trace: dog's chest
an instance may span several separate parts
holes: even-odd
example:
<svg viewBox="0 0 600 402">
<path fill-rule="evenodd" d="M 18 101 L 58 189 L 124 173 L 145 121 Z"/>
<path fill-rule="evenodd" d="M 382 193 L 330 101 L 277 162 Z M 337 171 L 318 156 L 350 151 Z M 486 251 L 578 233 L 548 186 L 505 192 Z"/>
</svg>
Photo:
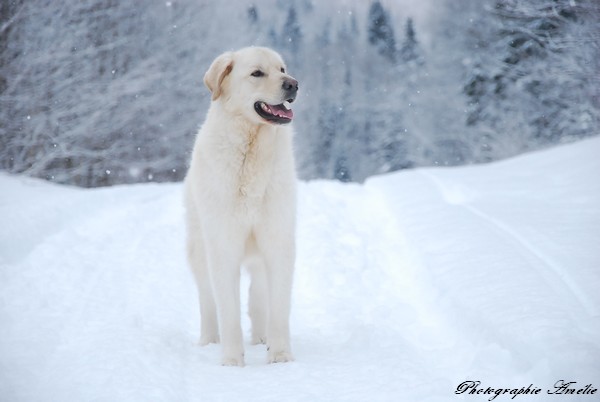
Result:
<svg viewBox="0 0 600 402">
<path fill-rule="evenodd" d="M 262 205 L 272 183 L 273 175 L 276 163 L 272 145 L 274 145 L 255 137 L 249 139 L 248 143 L 242 148 L 239 160 L 239 168 L 236 176 L 237 182 L 235 186 L 237 194 L 236 195 L 239 203 L 244 206 L 246 210 L 257 209 Z"/>
</svg>

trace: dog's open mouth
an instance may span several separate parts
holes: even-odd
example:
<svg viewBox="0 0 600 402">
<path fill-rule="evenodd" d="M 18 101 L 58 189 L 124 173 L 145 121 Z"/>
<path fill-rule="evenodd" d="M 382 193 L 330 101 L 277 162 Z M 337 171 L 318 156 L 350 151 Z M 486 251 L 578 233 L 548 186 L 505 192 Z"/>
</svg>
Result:
<svg viewBox="0 0 600 402">
<path fill-rule="evenodd" d="M 265 102 L 259 101 L 254 104 L 255 111 L 264 119 L 270 122 L 278 124 L 286 124 L 291 122 L 293 118 L 293 112 L 289 106 L 289 104 L 294 101 L 291 99 L 278 105 L 270 105 Z"/>
</svg>

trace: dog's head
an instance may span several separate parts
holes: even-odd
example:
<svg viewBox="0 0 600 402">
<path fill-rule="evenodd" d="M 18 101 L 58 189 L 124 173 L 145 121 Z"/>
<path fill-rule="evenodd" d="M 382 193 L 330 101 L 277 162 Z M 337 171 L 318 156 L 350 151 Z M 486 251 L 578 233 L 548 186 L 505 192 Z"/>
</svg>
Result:
<svg viewBox="0 0 600 402">
<path fill-rule="evenodd" d="M 290 108 L 290 104 L 295 100 L 298 89 L 298 82 L 286 72 L 286 67 L 280 55 L 270 49 L 258 47 L 249 47 L 238 51 L 225 53 L 215 59 L 204 77 L 204 82 L 212 93 L 212 100 L 222 102 L 223 106 L 231 112 L 242 115 L 256 123 L 285 124 L 290 123 L 293 118 L 293 112 Z"/>
</svg>

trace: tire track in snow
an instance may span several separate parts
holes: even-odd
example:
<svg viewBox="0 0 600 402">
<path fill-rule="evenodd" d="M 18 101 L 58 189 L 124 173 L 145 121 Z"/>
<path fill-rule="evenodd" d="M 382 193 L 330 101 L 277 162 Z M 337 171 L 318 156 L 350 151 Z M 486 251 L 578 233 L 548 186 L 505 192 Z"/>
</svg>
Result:
<svg viewBox="0 0 600 402">
<path fill-rule="evenodd" d="M 302 300 L 297 302 L 297 315 L 307 316 L 310 311 L 312 325 L 317 324 L 325 337 L 334 336 L 339 337 L 340 328 L 363 343 L 367 338 L 376 343 L 394 343 L 398 347 L 418 353 L 423 358 L 429 354 L 421 351 L 421 347 L 443 350 L 456 339 L 455 333 L 444 318 L 444 314 L 436 304 L 437 293 L 431 287 L 431 282 L 417 254 L 411 249 L 385 189 L 368 183 L 362 186 L 335 183 L 335 188 L 317 182 L 303 187 L 300 208 L 299 255 L 297 281 L 297 294 L 303 294 Z M 337 239 L 336 248 L 321 250 L 321 238 Z M 335 314 L 335 328 L 331 330 L 331 314 Z M 375 354 L 381 353 L 381 347 L 376 347 L 370 351 Z M 327 266 L 326 271 L 310 268 L 316 266 Z M 313 200 L 318 200 L 316 207 L 311 205 Z"/>
<path fill-rule="evenodd" d="M 432 287 L 432 282 L 428 271 L 406 236 L 398 219 L 398 213 L 391 204 L 385 188 L 381 188 L 374 182 L 367 182 L 363 187 L 362 196 L 352 200 L 351 211 L 364 211 L 350 217 L 358 228 L 363 228 L 363 237 L 368 246 L 369 253 L 367 263 L 374 274 L 381 273 L 381 292 L 389 302 L 404 306 L 402 310 L 412 309 L 414 316 L 405 314 L 401 319 L 401 334 L 419 349 L 424 344 L 433 349 L 444 349 L 455 343 L 458 336 L 453 327 L 449 325 L 437 303 L 438 292 Z M 387 308 L 394 308 L 391 303 Z"/>
<path fill-rule="evenodd" d="M 398 194 L 397 190 L 390 188 L 387 182 L 383 187 L 377 179 L 365 183 L 359 196 L 349 201 L 350 211 L 355 213 L 347 218 L 354 221 L 353 225 L 360 230 L 368 252 L 366 263 L 371 275 L 378 276 L 380 310 L 387 311 L 387 317 L 383 317 L 377 322 L 378 330 L 391 326 L 393 332 L 394 342 L 398 344 L 408 370 L 414 370 L 405 380 L 414 376 L 410 381 L 423 376 L 431 378 L 443 378 L 452 367 L 467 365 L 473 352 L 468 347 L 476 342 L 467 332 L 461 330 L 448 316 L 446 306 L 440 302 L 440 291 L 436 288 L 430 271 L 417 248 L 403 226 L 402 213 L 399 209 L 406 207 L 401 203 L 396 205 L 394 196 Z M 428 369 L 422 373 L 420 364 Z"/>
<path fill-rule="evenodd" d="M 488 214 L 468 203 L 468 198 L 459 187 L 451 187 L 442 179 L 429 172 L 421 169 L 417 171 L 424 177 L 434 184 L 446 202 L 453 205 L 460 206 L 479 218 L 485 223 L 512 240 L 520 249 L 524 251 L 550 269 L 548 270 L 538 270 L 539 274 L 555 289 L 563 288 L 557 285 L 557 280 L 565 284 L 571 295 L 585 310 L 590 316 L 595 316 L 599 315 L 598 309 L 595 305 L 585 294 L 585 293 L 563 266 L 555 261 L 521 234 L 510 226 L 502 221 Z M 549 271 L 552 275 L 547 275 Z"/>
</svg>

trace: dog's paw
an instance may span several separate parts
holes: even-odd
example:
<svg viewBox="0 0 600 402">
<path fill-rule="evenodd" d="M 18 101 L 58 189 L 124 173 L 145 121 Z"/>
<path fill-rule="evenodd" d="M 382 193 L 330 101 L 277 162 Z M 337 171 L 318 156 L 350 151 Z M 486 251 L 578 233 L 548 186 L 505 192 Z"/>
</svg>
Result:
<svg viewBox="0 0 600 402">
<path fill-rule="evenodd" d="M 268 362 L 271 363 L 282 363 L 294 361 L 294 358 L 291 352 L 286 350 L 275 351 L 273 350 L 269 350 L 268 355 Z"/>
<path fill-rule="evenodd" d="M 245 363 L 244 362 L 244 356 L 242 353 L 241 355 L 233 356 L 223 356 L 221 363 L 224 366 L 233 366 L 244 367 Z"/>
</svg>

